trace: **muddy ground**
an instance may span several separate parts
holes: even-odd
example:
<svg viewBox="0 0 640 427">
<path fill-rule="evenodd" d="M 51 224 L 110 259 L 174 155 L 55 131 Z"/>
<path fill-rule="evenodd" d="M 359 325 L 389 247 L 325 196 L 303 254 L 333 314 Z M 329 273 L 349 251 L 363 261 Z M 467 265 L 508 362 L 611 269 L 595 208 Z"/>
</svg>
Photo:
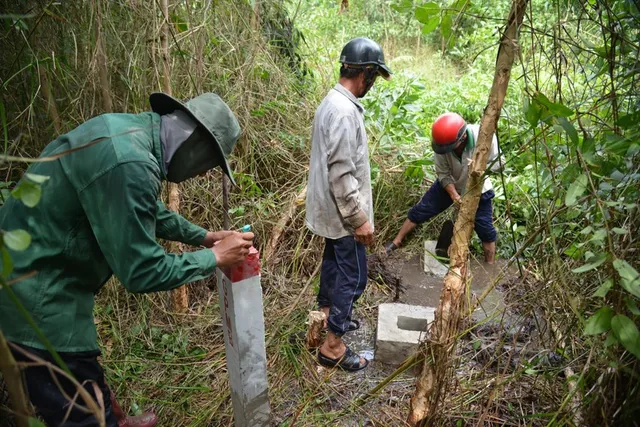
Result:
<svg viewBox="0 0 640 427">
<path fill-rule="evenodd" d="M 361 321 L 361 329 L 346 335 L 345 341 L 355 351 L 370 361 L 369 367 L 362 371 L 351 374 L 325 369 L 315 364 L 312 354 L 305 352 L 305 364 L 318 380 L 334 391 L 320 406 L 328 412 L 335 412 L 352 406 L 355 399 L 365 394 L 394 372 L 397 367 L 377 362 L 375 358 L 375 338 L 377 319 L 377 305 L 386 302 L 396 302 L 433 307 L 438 307 L 443 279 L 424 272 L 420 255 L 398 250 L 381 265 L 376 259 L 370 266 L 374 271 L 370 272 L 369 297 L 355 310 L 354 317 Z M 512 353 L 502 355 L 505 349 L 497 344 L 504 339 L 506 331 L 520 336 L 520 344 L 529 343 L 531 322 L 527 319 L 525 328 L 514 312 L 510 314 L 503 290 L 517 282 L 517 268 L 506 268 L 507 262 L 499 259 L 494 265 L 488 265 L 473 259 L 471 266 L 470 304 L 474 304 L 504 269 L 504 276 L 473 313 L 471 322 L 478 325 L 460 343 L 458 352 L 462 357 L 457 371 L 460 375 L 469 376 L 471 370 L 485 365 L 489 359 L 511 357 L 506 361 L 496 363 L 518 365 L 520 358 L 519 349 L 511 345 Z M 415 389 L 414 383 L 417 367 L 395 378 L 376 396 L 371 398 L 359 408 L 359 416 L 350 415 L 340 418 L 339 426 L 383 425 L 396 426 L 404 424 L 408 411 L 409 400 Z M 293 414 L 285 412 L 276 417 L 275 422 L 290 421 Z M 519 333 L 520 329 L 526 329 L 528 334 Z M 399 284 L 402 291 L 395 292 Z"/>
</svg>

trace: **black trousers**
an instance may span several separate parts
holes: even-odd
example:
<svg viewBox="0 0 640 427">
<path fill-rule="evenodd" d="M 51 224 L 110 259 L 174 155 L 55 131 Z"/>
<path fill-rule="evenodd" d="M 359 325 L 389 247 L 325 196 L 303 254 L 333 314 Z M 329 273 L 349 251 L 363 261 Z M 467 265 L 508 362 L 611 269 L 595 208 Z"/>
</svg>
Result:
<svg viewBox="0 0 640 427">
<path fill-rule="evenodd" d="M 71 403 L 69 399 L 73 399 L 76 395 L 76 387 L 65 377 L 60 374 L 52 374 L 46 366 L 31 366 L 22 370 L 24 380 L 29 398 L 37 413 L 49 427 L 92 427 L 100 425 L 92 413 L 86 413 L 74 406 L 69 410 Z M 110 391 L 105 381 L 104 372 L 98 361 L 99 351 L 89 352 L 59 353 L 76 379 L 89 393 L 97 401 L 94 385 L 98 387 L 102 393 L 102 400 L 105 410 L 106 427 L 117 427 L 117 422 L 111 406 Z M 47 351 L 20 345 L 22 349 L 46 361 L 56 365 L 52 357 Z M 13 357 L 20 362 L 33 362 L 20 352 L 12 349 Z M 74 401 L 81 406 L 86 407 L 84 400 L 79 395 Z M 54 379 L 53 375 L 64 391 L 69 398 L 65 396 Z"/>
</svg>

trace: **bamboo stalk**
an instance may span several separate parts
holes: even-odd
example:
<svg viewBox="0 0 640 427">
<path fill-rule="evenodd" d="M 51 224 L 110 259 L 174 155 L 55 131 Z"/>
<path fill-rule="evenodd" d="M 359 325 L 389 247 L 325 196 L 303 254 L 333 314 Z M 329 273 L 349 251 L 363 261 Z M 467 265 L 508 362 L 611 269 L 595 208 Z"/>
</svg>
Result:
<svg viewBox="0 0 640 427">
<path fill-rule="evenodd" d="M 160 4 L 163 18 L 163 27 L 160 36 L 163 70 L 163 90 L 166 94 L 171 95 L 170 68 L 169 45 L 168 46 L 169 36 L 169 23 L 168 0 L 161 0 Z M 186 286 L 182 286 L 172 291 L 172 306 L 174 311 L 178 313 L 186 313 L 188 308 L 188 292 Z M 174 183 L 168 183 L 169 195 L 168 208 L 175 212 L 179 212 L 180 206 L 180 193 L 178 184 Z M 171 245 L 171 250 L 179 252 L 182 249 L 180 243 L 174 242 Z"/>
<path fill-rule="evenodd" d="M 482 190 L 482 179 L 486 166 L 493 136 L 506 93 L 517 48 L 518 31 L 521 24 L 528 0 L 514 0 L 507 22 L 507 26 L 502 36 L 497 58 L 495 75 L 487 106 L 481 121 L 478 140 L 470 170 L 466 193 L 455 224 L 451 252 L 450 270 L 445 277 L 443 289 L 434 321 L 431 326 L 428 340 L 422 343 L 420 350 L 425 356 L 416 383 L 416 391 L 410 402 L 410 410 L 407 422 L 412 426 L 432 424 L 439 403 L 446 394 L 447 377 L 450 372 L 449 365 L 456 343 L 456 338 L 464 301 L 465 283 L 468 276 L 468 265 L 469 243 L 473 229 L 475 216 Z"/>
</svg>

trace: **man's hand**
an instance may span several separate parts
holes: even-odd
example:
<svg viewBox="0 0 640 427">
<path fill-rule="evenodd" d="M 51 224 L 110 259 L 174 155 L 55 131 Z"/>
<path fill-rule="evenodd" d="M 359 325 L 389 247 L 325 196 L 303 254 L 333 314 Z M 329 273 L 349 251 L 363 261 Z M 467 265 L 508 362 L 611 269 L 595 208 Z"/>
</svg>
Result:
<svg viewBox="0 0 640 427">
<path fill-rule="evenodd" d="M 216 243 L 212 249 L 211 249 L 216 257 L 218 267 L 222 268 L 232 266 L 244 260 L 249 253 L 249 250 L 253 243 L 254 234 L 251 232 L 244 233 L 230 232 L 231 234 Z"/>
<path fill-rule="evenodd" d="M 448 194 L 455 206 L 453 207 L 458 208 L 459 208 L 461 204 L 462 200 L 460 195 L 453 184 L 448 184 L 445 188 L 445 190 Z"/>
<path fill-rule="evenodd" d="M 462 198 L 461 197 L 457 192 L 453 198 L 452 196 L 452 199 L 456 209 L 460 208 L 462 202 Z"/>
<path fill-rule="evenodd" d="M 375 241 L 372 229 L 369 221 L 367 221 L 355 230 L 355 237 L 354 235 L 356 241 L 363 244 L 367 246 L 372 245 Z"/>
<path fill-rule="evenodd" d="M 234 234 L 241 234 L 235 231 L 230 231 L 222 230 L 224 231 L 211 232 L 207 232 L 207 233 L 201 245 L 208 248 L 212 248 L 216 242 L 222 240 L 227 237 Z"/>
</svg>

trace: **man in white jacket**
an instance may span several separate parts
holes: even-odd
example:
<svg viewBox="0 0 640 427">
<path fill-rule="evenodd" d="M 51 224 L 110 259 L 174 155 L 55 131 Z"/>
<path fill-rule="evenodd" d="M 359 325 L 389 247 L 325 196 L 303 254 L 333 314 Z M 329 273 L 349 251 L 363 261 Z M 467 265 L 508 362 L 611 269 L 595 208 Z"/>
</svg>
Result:
<svg viewBox="0 0 640 427">
<path fill-rule="evenodd" d="M 343 49 L 340 58 L 341 65 L 339 82 L 329 92 L 316 111 L 313 125 L 312 146 L 306 206 L 306 224 L 313 233 L 325 239 L 325 243 L 317 301 L 319 307 L 327 316 L 327 336 L 318 352 L 318 360 L 322 365 L 352 371 L 364 369 L 369 363 L 345 345 L 342 339 L 343 334 L 360 328 L 359 322 L 351 317 L 354 304 L 364 291 L 367 281 L 367 266 L 365 246 L 374 243 L 374 222 L 369 157 L 363 107 L 359 101 L 373 85 L 377 77 L 391 78 L 391 72 L 385 64 L 382 49 L 376 42 L 365 38 L 357 38 L 348 42 Z"/>
<path fill-rule="evenodd" d="M 410 209 L 408 216 L 400 230 L 394 239 L 386 245 L 386 252 L 389 253 L 399 247 L 406 236 L 418 225 L 432 218 L 445 210 L 453 203 L 460 204 L 468 179 L 468 166 L 472 159 L 475 149 L 479 131 L 479 125 L 467 124 L 461 116 L 455 113 L 445 113 L 437 118 L 432 127 L 432 147 L 436 154 L 435 159 L 436 172 L 438 178 L 415 206 Z M 482 194 L 475 217 L 475 230 L 482 242 L 484 253 L 485 262 L 494 263 L 495 255 L 497 234 L 493 224 L 492 211 L 492 200 L 495 196 L 490 179 L 484 178 Z M 494 134 L 488 161 L 491 171 L 498 171 L 504 162 L 498 159 L 499 152 L 496 138 Z"/>
</svg>

